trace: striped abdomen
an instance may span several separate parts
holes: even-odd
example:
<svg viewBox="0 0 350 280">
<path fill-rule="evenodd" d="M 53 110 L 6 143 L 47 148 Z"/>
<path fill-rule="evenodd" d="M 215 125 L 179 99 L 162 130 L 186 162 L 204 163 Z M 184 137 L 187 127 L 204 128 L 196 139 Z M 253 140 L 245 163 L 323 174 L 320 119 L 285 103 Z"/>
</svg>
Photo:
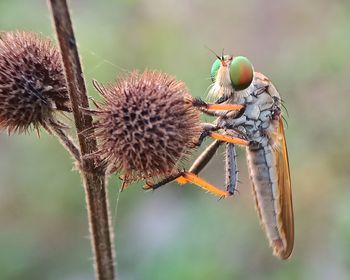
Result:
<svg viewBox="0 0 350 280">
<path fill-rule="evenodd" d="M 247 158 L 249 171 L 252 183 L 253 183 L 253 192 L 255 197 L 257 210 L 259 215 L 260 221 L 265 231 L 271 246 L 277 250 L 283 246 L 283 238 L 279 232 L 278 217 L 279 212 L 278 193 L 278 182 L 276 162 L 273 148 L 269 145 L 265 146 L 249 146 L 247 149 Z"/>
</svg>

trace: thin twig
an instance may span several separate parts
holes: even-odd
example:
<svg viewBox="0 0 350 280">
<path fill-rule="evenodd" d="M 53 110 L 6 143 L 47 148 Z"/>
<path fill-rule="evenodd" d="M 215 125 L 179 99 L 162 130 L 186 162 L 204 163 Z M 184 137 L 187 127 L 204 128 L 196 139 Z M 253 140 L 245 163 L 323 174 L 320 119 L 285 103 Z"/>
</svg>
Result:
<svg viewBox="0 0 350 280">
<path fill-rule="evenodd" d="M 49 132 L 53 134 L 58 137 L 62 144 L 70 153 L 77 162 L 79 165 L 81 161 L 80 151 L 79 150 L 72 139 L 65 133 L 64 129 L 60 125 L 55 122 L 51 121 L 48 125 Z"/>
<path fill-rule="evenodd" d="M 105 176 L 104 172 L 99 172 L 95 165 L 94 159 L 86 156 L 93 153 L 97 150 L 95 137 L 84 137 L 83 131 L 92 128 L 92 116 L 83 113 L 79 108 L 89 108 L 88 99 L 77 48 L 66 0 L 49 0 L 51 8 L 57 36 L 59 43 L 67 81 L 74 118 L 76 128 L 81 152 L 81 165 L 80 170 L 85 189 L 89 220 L 91 240 L 93 248 L 96 278 L 102 280 L 110 280 L 114 279 L 114 262 L 112 236 L 112 231 L 110 227 L 110 217 L 108 207 L 108 203 Z"/>
</svg>

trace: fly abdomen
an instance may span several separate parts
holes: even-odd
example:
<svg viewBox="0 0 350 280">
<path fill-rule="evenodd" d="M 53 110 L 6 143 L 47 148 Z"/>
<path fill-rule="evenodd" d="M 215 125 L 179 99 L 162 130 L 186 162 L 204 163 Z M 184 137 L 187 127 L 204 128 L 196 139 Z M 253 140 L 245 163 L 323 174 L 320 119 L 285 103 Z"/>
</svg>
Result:
<svg viewBox="0 0 350 280">
<path fill-rule="evenodd" d="M 253 192 L 255 197 L 257 210 L 259 215 L 260 221 L 264 229 L 271 244 L 277 242 L 281 242 L 282 239 L 278 229 L 277 213 L 278 213 L 277 195 L 276 191 L 277 187 L 276 166 L 276 160 L 273 155 L 273 151 L 271 145 L 264 146 L 258 145 L 260 146 L 249 146 L 247 149 L 247 158 L 249 171 L 252 183 L 253 183 Z"/>
</svg>

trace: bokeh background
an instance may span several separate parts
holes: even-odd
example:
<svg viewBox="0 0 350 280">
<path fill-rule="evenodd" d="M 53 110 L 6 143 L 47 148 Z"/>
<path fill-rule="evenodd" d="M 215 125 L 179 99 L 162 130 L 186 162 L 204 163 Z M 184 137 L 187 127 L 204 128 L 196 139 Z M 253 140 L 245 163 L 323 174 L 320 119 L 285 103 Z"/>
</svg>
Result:
<svg viewBox="0 0 350 280">
<path fill-rule="evenodd" d="M 109 189 L 111 209 L 116 236 L 118 271 L 121 280 L 151 279 L 350 279 L 350 137 L 348 108 L 350 104 L 350 2 L 346 0 L 278 1 L 269 0 L 223 1 L 132 0 L 116 1 L 71 0 L 71 5 L 74 24 L 90 95 L 100 99 L 90 85 L 93 78 L 106 82 L 131 69 L 158 69 L 174 75 L 186 83 L 193 95 L 205 98 L 210 81 L 209 70 L 215 57 L 206 47 L 219 52 L 224 48 L 226 53 L 246 55 L 254 63 L 255 68 L 271 78 L 285 101 L 289 111 L 287 135 L 293 186 L 296 230 L 295 250 L 290 261 L 280 261 L 273 257 L 256 215 L 243 150 L 239 154 L 240 177 L 239 194 L 231 199 L 220 200 L 190 185 L 183 187 L 173 184 L 155 192 L 144 192 L 139 183 L 131 186 L 118 197 L 120 184 L 117 177 L 111 178 Z M 4 131 L 0 135 L 0 279 L 94 279 L 83 190 L 77 172 L 73 171 L 70 157 L 54 138 L 44 133 L 39 140 L 35 133 L 9 137 Z M 0 30 L 30 30 L 54 37 L 49 11 L 44 0 L 0 0 Z M 223 186 L 223 152 L 221 149 L 203 174 L 212 183 Z"/>
</svg>

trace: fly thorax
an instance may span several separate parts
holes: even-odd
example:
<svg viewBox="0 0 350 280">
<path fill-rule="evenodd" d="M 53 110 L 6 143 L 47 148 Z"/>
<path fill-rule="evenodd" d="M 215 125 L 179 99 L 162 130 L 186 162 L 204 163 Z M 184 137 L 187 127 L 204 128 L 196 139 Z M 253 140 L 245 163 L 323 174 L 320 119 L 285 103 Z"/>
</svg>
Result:
<svg viewBox="0 0 350 280">
<path fill-rule="evenodd" d="M 248 140 L 253 142 L 258 146 L 268 146 L 266 145 L 276 146 L 278 142 L 278 121 L 274 119 L 274 116 L 276 108 L 276 102 L 267 91 L 256 91 L 253 86 L 250 92 L 242 92 L 242 96 L 239 98 L 237 95 L 236 100 L 242 97 L 244 101 L 240 104 L 245 104 L 246 107 L 244 113 L 238 118 L 224 118 L 220 120 L 219 126 L 232 129 L 235 129 L 244 135 Z"/>
</svg>

